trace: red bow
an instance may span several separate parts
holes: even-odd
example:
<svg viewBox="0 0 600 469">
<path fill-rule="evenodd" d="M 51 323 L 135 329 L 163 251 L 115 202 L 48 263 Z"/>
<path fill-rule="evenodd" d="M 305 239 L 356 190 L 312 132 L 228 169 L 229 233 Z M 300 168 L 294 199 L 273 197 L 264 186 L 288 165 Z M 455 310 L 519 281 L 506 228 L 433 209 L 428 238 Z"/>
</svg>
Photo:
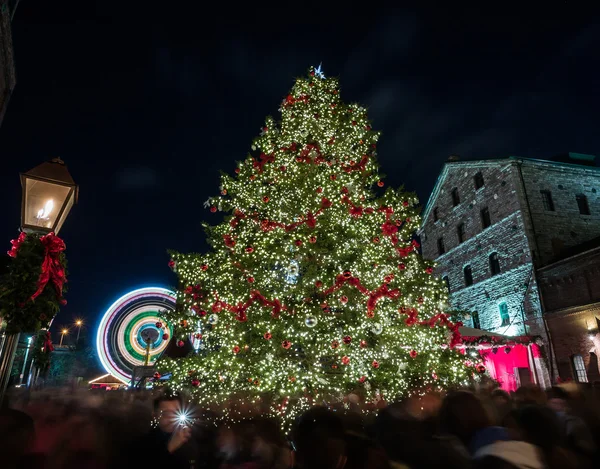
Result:
<svg viewBox="0 0 600 469">
<path fill-rule="evenodd" d="M 26 233 L 25 232 L 21 232 L 19 236 L 16 240 L 11 240 L 12 247 L 7 253 L 9 256 L 15 258 L 20 247 L 20 246 L 24 241 L 26 237 Z"/>
<path fill-rule="evenodd" d="M 392 299 L 399 298 L 397 297 L 401 295 L 399 289 L 389 290 L 388 286 L 385 282 L 381 287 L 369 293 L 369 298 L 367 302 L 367 317 L 374 317 L 374 311 L 377 303 L 381 298 L 386 297 Z"/>
<path fill-rule="evenodd" d="M 55 350 L 54 349 L 51 339 L 51 335 L 49 331 L 48 330 L 45 334 L 43 345 L 43 349 L 44 353 L 49 353 Z"/>
<path fill-rule="evenodd" d="M 45 249 L 45 256 L 41 268 L 41 273 L 39 278 L 37 291 L 31 296 L 31 300 L 35 300 L 43 291 L 50 280 L 56 291 L 57 298 L 62 305 L 66 305 L 66 301 L 62 296 L 63 287 L 66 282 L 66 278 L 65 271 L 60 261 L 60 253 L 64 251 L 66 247 L 64 241 L 56 236 L 54 233 L 50 233 L 40 238 L 40 241 L 43 245 Z"/>
</svg>

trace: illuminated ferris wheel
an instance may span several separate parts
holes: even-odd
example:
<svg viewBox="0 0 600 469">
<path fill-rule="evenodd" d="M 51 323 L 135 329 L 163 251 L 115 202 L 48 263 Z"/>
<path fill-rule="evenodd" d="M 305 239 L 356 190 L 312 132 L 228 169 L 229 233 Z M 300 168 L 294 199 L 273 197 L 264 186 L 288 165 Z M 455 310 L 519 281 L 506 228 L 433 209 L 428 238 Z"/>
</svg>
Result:
<svg viewBox="0 0 600 469">
<path fill-rule="evenodd" d="M 159 287 L 150 287 L 135 290 L 128 293 L 117 300 L 106 312 L 102 318 L 97 335 L 97 348 L 100 361 L 107 372 L 126 383 L 130 382 L 133 368 L 137 366 L 152 365 L 165 350 L 173 333 L 172 327 L 163 321 L 160 312 L 164 310 L 174 310 L 176 301 L 175 292 Z"/>
</svg>

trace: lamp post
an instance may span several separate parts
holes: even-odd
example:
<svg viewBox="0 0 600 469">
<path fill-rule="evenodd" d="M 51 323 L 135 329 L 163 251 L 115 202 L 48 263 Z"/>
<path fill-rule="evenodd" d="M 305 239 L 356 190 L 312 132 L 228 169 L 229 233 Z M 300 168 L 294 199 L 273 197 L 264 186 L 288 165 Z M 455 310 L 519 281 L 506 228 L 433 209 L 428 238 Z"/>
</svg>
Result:
<svg viewBox="0 0 600 469">
<path fill-rule="evenodd" d="M 81 320 L 76 320 L 76 322 L 75 323 L 78 328 L 78 330 L 76 340 L 76 347 L 78 344 L 79 338 L 80 336 L 81 328 L 83 324 L 83 321 Z"/>
<path fill-rule="evenodd" d="M 21 216 L 21 231 L 26 232 L 51 233 L 58 234 L 73 205 L 77 202 L 78 194 L 78 187 L 61 158 L 56 158 L 43 163 L 24 173 L 20 174 L 22 189 Z M 0 402 L 1 404 L 8 384 L 20 335 L 21 332 L 33 332 L 35 331 L 20 331 L 13 334 L 8 334 L 0 352 Z"/>
<path fill-rule="evenodd" d="M 64 336 L 68 334 L 68 329 L 62 329 L 61 333 L 61 337 L 59 346 L 62 347 L 63 343 Z"/>
<path fill-rule="evenodd" d="M 20 384 L 22 387 L 25 372 L 27 364 L 28 355 L 31 348 L 33 337 L 34 336 L 32 336 L 28 338 L 28 339 L 26 351 L 24 359 L 22 371 L 20 375 Z"/>
</svg>

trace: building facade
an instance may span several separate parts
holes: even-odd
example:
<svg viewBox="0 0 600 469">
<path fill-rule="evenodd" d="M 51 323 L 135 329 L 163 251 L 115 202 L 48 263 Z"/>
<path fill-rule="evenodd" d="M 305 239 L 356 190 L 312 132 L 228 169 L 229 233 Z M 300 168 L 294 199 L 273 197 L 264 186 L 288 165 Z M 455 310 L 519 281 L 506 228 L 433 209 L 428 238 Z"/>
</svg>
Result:
<svg viewBox="0 0 600 469">
<path fill-rule="evenodd" d="M 0 0 L 0 126 L 6 111 L 7 107 L 14 88 L 16 84 L 16 80 L 13 51 L 11 25 L 12 14 L 16 8 L 18 2 L 6 0 Z"/>
<path fill-rule="evenodd" d="M 539 288 L 538 269 L 555 261 L 575 246 L 600 236 L 600 170 L 594 166 L 594 157 L 572 153 L 551 161 L 537 160 L 512 157 L 504 159 L 473 161 L 450 160 L 445 165 L 424 211 L 420 233 L 424 256 L 437 261 L 436 273 L 447 281 L 452 307 L 470 313 L 469 326 L 504 335 L 539 335 L 548 343 L 551 336 L 543 312 L 548 310 Z M 550 348 L 546 347 L 550 376 L 557 376 L 557 365 Z"/>
</svg>

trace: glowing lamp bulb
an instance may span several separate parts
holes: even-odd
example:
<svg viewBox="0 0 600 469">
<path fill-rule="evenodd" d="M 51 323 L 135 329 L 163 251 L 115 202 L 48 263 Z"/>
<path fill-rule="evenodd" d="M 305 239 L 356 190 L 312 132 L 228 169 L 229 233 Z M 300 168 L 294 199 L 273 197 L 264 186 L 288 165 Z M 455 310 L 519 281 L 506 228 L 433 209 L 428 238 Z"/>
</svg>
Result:
<svg viewBox="0 0 600 469">
<path fill-rule="evenodd" d="M 50 199 L 45 203 L 44 208 L 43 208 L 38 211 L 37 216 L 38 219 L 47 219 L 52 211 L 54 207 L 54 203 L 52 199 Z"/>
</svg>

